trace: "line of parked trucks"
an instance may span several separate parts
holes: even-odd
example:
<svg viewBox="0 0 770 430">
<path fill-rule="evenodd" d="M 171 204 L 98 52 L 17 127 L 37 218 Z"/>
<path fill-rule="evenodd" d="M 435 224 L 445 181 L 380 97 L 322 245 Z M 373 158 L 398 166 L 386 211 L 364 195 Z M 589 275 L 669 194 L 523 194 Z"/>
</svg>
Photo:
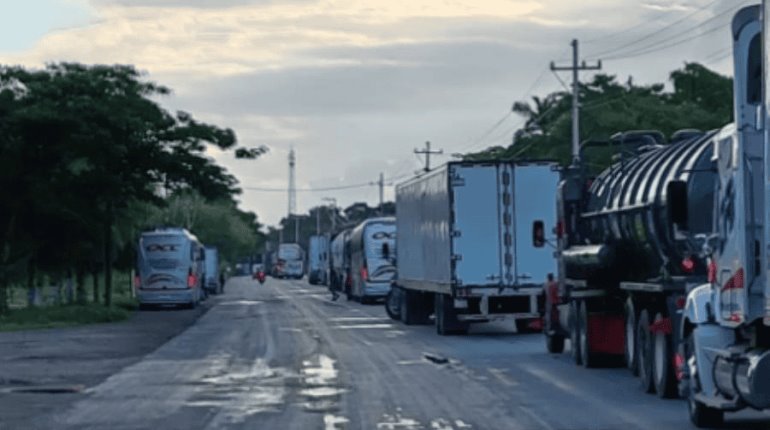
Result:
<svg viewBox="0 0 770 430">
<path fill-rule="evenodd" d="M 767 61 L 770 48 L 763 40 L 762 31 L 770 4 L 743 8 L 735 15 L 731 28 L 734 64 L 734 123 L 709 133 L 686 129 L 667 137 L 656 131 L 621 132 L 604 142 L 586 141 L 573 155 L 573 164 L 563 168 L 550 161 L 456 161 L 396 186 L 396 217 L 372 218 L 347 231 L 311 237 L 308 258 L 298 244 L 281 244 L 270 262 L 273 277 L 300 278 L 307 272 L 309 283 L 326 285 L 345 294 L 350 301 L 384 301 L 388 315 L 407 324 L 434 324 L 439 335 L 465 334 L 472 323 L 512 318 L 519 331 L 542 327 L 548 352 L 563 353 L 567 338 L 575 364 L 591 367 L 619 359 L 637 376 L 644 390 L 662 397 L 686 397 L 691 421 L 700 428 L 720 425 L 725 413 L 746 408 L 770 410 L 770 227 L 770 159 L 770 128 Z M 141 234 L 136 285 L 140 304 L 198 304 L 207 290 L 221 293 L 216 250 L 205 247 L 184 229 L 159 229 Z M 596 175 L 591 169 L 594 152 L 615 154 L 612 165 Z"/>
<path fill-rule="evenodd" d="M 438 334 L 464 334 L 470 323 L 513 318 L 520 331 L 542 325 L 547 351 L 561 354 L 568 339 L 575 364 L 593 367 L 620 360 L 638 377 L 644 390 L 665 397 L 686 397 L 691 422 L 699 427 L 720 426 L 725 413 L 747 408 L 770 410 L 770 227 L 770 162 L 770 128 L 767 61 L 770 47 L 762 41 L 763 17 L 770 11 L 768 2 L 739 10 L 731 25 L 734 65 L 734 123 L 710 132 L 683 129 L 668 138 L 658 131 L 619 132 L 607 141 L 584 141 L 567 168 L 548 161 L 486 162 L 454 162 L 396 186 L 396 219 L 373 219 L 329 239 L 311 240 L 311 273 L 313 282 L 327 281 L 350 298 L 365 301 L 384 297 L 388 315 L 407 324 L 435 324 Z M 594 156 L 614 152 L 613 164 L 598 174 L 590 172 Z M 328 264 L 312 255 L 328 256 Z"/>
</svg>

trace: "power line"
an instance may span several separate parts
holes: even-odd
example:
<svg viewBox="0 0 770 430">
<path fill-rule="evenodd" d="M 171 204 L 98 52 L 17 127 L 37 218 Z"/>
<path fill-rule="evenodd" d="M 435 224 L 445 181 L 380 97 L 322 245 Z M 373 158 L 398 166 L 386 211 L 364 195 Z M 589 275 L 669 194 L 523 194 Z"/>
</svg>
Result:
<svg viewBox="0 0 770 430">
<path fill-rule="evenodd" d="M 629 52 L 629 53 L 606 57 L 605 60 L 613 60 L 633 58 L 659 52 L 664 50 L 669 49 L 699 38 L 717 31 L 724 30 L 724 25 L 718 22 L 718 25 L 713 28 L 685 38 L 672 42 L 666 44 L 649 47 L 647 48 Z"/>
<path fill-rule="evenodd" d="M 370 181 L 370 182 L 346 185 L 311 188 L 296 188 L 295 192 L 322 192 L 346 190 L 366 187 L 379 186 L 379 181 Z M 245 190 L 261 192 L 286 192 L 286 188 L 260 187 L 242 186 L 241 188 Z M 406 173 L 405 175 L 395 176 L 387 179 L 383 179 L 383 182 L 390 186 L 394 185 L 394 182 L 412 175 Z"/>
<path fill-rule="evenodd" d="M 590 58 L 594 58 L 609 55 L 638 44 L 661 34 L 665 31 L 690 18 L 702 12 L 717 3 L 720 0 L 715 0 L 702 7 L 698 8 L 692 12 L 676 20 L 661 28 L 649 33 L 642 37 L 617 47 L 587 56 Z"/>
</svg>

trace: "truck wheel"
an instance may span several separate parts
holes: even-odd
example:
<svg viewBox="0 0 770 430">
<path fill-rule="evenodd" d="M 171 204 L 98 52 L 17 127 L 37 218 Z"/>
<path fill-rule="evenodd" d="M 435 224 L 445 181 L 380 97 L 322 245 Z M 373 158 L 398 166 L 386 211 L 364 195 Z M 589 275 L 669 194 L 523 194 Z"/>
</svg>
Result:
<svg viewBox="0 0 770 430">
<path fill-rule="evenodd" d="M 672 367 L 673 363 L 672 357 L 673 353 L 671 346 L 671 336 L 661 332 L 652 334 L 652 342 L 654 346 L 652 367 L 655 389 L 659 397 L 664 398 L 673 398 L 676 394 L 677 382 L 675 378 L 675 373 Z M 664 318 L 661 313 L 657 313 L 655 317 L 655 322 L 659 322 Z"/>
<path fill-rule="evenodd" d="M 565 344 L 565 340 L 564 336 L 556 334 L 551 334 L 553 335 L 545 334 L 547 351 L 552 354 L 560 354 L 563 352 Z"/>
<path fill-rule="evenodd" d="M 653 346 L 652 336 L 649 329 L 650 323 L 649 311 L 645 309 L 640 312 L 637 326 L 636 337 L 637 343 L 638 371 L 642 389 L 647 393 L 653 393 L 655 389 L 652 376 Z"/>
<path fill-rule="evenodd" d="M 435 296 L 435 321 L 438 335 L 466 334 L 469 327 L 468 323 L 459 321 L 458 322 L 456 312 L 453 306 L 453 301 L 449 295 L 436 293 Z"/>
<path fill-rule="evenodd" d="M 586 301 L 582 301 L 579 308 L 579 316 L 578 320 L 579 332 L 579 345 L 581 360 L 583 365 L 588 368 L 596 367 L 597 363 L 597 359 L 596 354 L 591 353 L 590 347 L 591 341 L 591 334 L 588 328 L 589 327 L 588 320 L 588 304 Z"/>
<path fill-rule="evenodd" d="M 414 312 L 414 308 L 410 304 L 410 296 L 411 294 L 409 290 L 403 289 L 400 295 L 400 317 L 402 322 L 406 325 L 413 325 L 412 316 L 412 312 Z"/>
<path fill-rule="evenodd" d="M 627 367 L 632 373 L 634 376 L 638 376 L 638 355 L 636 333 L 636 311 L 632 300 L 628 299 L 625 305 L 624 313 L 625 317 L 625 337 L 624 360 Z"/>
<path fill-rule="evenodd" d="M 576 365 L 581 365 L 582 362 L 579 338 L 579 319 L 577 315 L 578 313 L 578 302 L 574 301 L 570 301 L 569 316 L 570 337 L 571 355 Z"/>
<path fill-rule="evenodd" d="M 385 303 L 385 307 L 387 315 L 393 320 L 400 320 L 400 308 L 401 296 L 403 293 L 400 287 L 392 286 L 386 298 Z"/>
<path fill-rule="evenodd" d="M 700 385 L 697 373 L 689 376 L 689 387 L 687 399 L 689 417 L 694 426 L 700 428 L 714 428 L 721 427 L 724 422 L 724 411 L 709 407 L 700 402 L 695 399 L 695 395 L 700 391 Z M 697 364 L 694 352 L 694 341 L 691 333 L 685 342 L 685 350 L 684 359 L 685 363 L 694 363 L 697 370 Z"/>
</svg>

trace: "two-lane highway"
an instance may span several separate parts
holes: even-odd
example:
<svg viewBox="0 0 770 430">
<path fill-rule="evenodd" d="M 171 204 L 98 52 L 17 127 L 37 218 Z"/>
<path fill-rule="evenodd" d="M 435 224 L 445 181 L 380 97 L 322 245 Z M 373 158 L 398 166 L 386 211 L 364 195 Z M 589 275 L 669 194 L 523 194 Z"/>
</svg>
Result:
<svg viewBox="0 0 770 430">
<path fill-rule="evenodd" d="M 516 335 L 508 325 L 476 325 L 467 337 L 439 337 L 432 326 L 407 327 L 388 319 L 381 304 L 367 306 L 345 301 L 332 302 L 326 288 L 310 286 L 303 281 L 279 281 L 270 279 L 263 286 L 243 277 L 229 281 L 227 292 L 197 323 L 140 361 L 105 380 L 66 412 L 36 420 L 39 428 L 96 429 L 437 429 L 553 429 L 592 430 L 675 429 L 690 428 L 682 401 L 665 401 L 642 393 L 626 369 L 576 369 L 567 356 L 546 355 L 541 335 Z M 750 422 L 731 422 L 731 428 L 746 428 Z"/>
</svg>

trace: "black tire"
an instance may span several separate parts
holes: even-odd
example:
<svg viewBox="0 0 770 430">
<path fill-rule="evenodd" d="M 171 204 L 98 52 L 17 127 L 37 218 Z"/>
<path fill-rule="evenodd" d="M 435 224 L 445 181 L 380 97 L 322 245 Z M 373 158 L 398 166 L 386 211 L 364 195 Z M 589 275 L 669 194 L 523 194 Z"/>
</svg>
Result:
<svg viewBox="0 0 770 430">
<path fill-rule="evenodd" d="M 636 328 L 637 319 L 636 310 L 632 300 L 628 299 L 624 308 L 625 333 L 624 348 L 624 361 L 627 367 L 635 377 L 639 375 L 638 368 L 638 353 L 636 336 L 637 326 Z"/>
<path fill-rule="evenodd" d="M 560 354 L 563 352 L 565 344 L 565 340 L 564 336 L 556 334 L 551 335 L 545 334 L 547 351 L 552 354 Z"/>
<path fill-rule="evenodd" d="M 578 302 L 574 301 L 570 301 L 569 317 L 570 337 L 571 355 L 576 365 L 582 365 L 582 356 L 580 348 L 579 333 L 580 327 L 579 329 L 578 306 Z"/>
<path fill-rule="evenodd" d="M 647 393 L 655 393 L 655 387 L 652 375 L 653 344 L 649 328 L 651 321 L 648 310 L 644 309 L 640 312 L 637 327 L 637 336 L 636 334 L 638 353 L 638 368 L 641 385 L 642 390 Z"/>
<path fill-rule="evenodd" d="M 677 384 L 676 375 L 672 358 L 673 354 L 671 334 L 662 333 L 653 333 L 652 340 L 654 346 L 653 350 L 652 373 L 655 390 L 659 397 L 664 398 L 672 398 L 676 397 L 677 391 Z M 663 314 L 657 313 L 655 317 L 656 322 L 664 318 Z"/>
<path fill-rule="evenodd" d="M 596 354 L 592 353 L 590 349 L 591 339 L 591 334 L 588 328 L 588 305 L 586 301 L 581 301 L 579 308 L 579 319 L 578 317 L 579 325 L 579 340 L 581 361 L 584 366 L 588 368 L 597 367 L 597 358 Z"/>
<path fill-rule="evenodd" d="M 416 318 L 418 311 L 415 305 L 415 293 L 407 289 L 403 289 L 401 293 L 400 311 L 401 321 L 406 325 L 414 325 L 418 324 L 417 318 Z"/>
<path fill-rule="evenodd" d="M 435 322 L 438 335 L 459 335 L 466 334 L 469 328 L 469 324 L 458 320 L 456 312 L 454 308 L 452 299 L 449 295 L 436 293 L 435 296 Z"/>
<path fill-rule="evenodd" d="M 709 407 L 700 402 L 695 399 L 695 395 L 700 391 L 700 385 L 697 374 L 695 375 L 689 375 L 689 389 L 687 395 L 688 414 L 693 425 L 698 428 L 718 428 L 723 426 L 724 422 L 724 411 Z M 694 343 L 692 335 L 689 335 L 685 342 L 685 350 L 684 359 L 685 363 L 689 363 L 693 359 Z"/>
<path fill-rule="evenodd" d="M 391 319 L 396 321 L 400 320 L 400 305 L 402 290 L 400 287 L 392 286 L 386 298 L 384 306 L 385 306 L 386 312 Z"/>
</svg>

